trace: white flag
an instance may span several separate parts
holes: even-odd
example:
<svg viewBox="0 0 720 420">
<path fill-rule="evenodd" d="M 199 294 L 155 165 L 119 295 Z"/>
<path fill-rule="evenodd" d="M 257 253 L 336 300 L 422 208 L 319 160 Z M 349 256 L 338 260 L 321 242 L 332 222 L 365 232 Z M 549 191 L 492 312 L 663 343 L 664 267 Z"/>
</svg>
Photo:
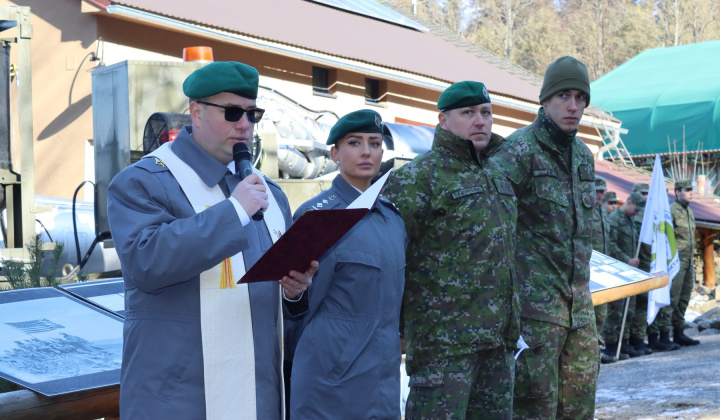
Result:
<svg viewBox="0 0 720 420">
<path fill-rule="evenodd" d="M 680 263 L 676 243 L 672 219 L 663 172 L 659 155 L 656 155 L 652 176 L 639 238 L 641 242 L 652 246 L 652 252 L 650 268 L 651 273 L 663 271 L 669 275 L 669 282 L 665 287 L 649 291 L 647 319 L 648 324 L 652 324 L 659 309 L 670 304 L 670 290 L 673 279 L 680 269 Z"/>
</svg>

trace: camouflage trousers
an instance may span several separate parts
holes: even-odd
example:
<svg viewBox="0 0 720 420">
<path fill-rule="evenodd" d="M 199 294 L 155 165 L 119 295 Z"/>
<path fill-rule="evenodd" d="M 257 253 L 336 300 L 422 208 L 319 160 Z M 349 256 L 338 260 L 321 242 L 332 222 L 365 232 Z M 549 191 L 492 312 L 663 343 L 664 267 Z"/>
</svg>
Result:
<svg viewBox="0 0 720 420">
<path fill-rule="evenodd" d="M 695 271 L 694 266 L 691 262 L 682 262 L 679 272 L 672 281 L 670 293 L 671 301 L 670 305 L 660 309 L 654 322 L 648 328 L 648 334 L 652 334 L 656 335 L 662 332 L 669 332 L 673 328 L 680 328 L 684 329 L 685 323 L 684 317 L 688 305 L 695 280 Z"/>
<path fill-rule="evenodd" d="M 595 324 L 591 324 L 575 329 L 570 329 L 554 324 L 522 317 L 522 337 L 530 347 L 521 353 L 516 363 L 516 376 L 513 415 L 515 419 L 539 419 L 543 420 L 562 419 L 593 419 L 595 406 L 596 383 L 598 372 L 598 342 Z"/>
<path fill-rule="evenodd" d="M 622 339 L 625 340 L 630 338 L 637 339 L 644 339 L 647 327 L 647 293 L 631 296 Z M 608 303 L 608 312 L 606 321 L 602 333 L 605 343 L 612 345 L 618 343 L 622 324 L 622 320 L 626 299 L 623 299 Z"/>
<path fill-rule="evenodd" d="M 603 328 L 607 315 L 607 304 L 601 304 L 603 305 L 594 306 L 595 317 L 596 321 L 596 329 L 598 333 L 598 340 L 602 340 L 601 331 L 602 333 Z"/>
<path fill-rule="evenodd" d="M 602 333 L 605 343 L 609 345 L 616 345 L 620 340 L 619 336 L 621 328 L 623 315 L 627 299 L 621 299 L 608 303 L 608 312 Z M 632 296 L 630 299 L 626 319 L 626 327 L 622 338 L 629 338 L 629 326 L 634 314 L 636 302 L 636 296 Z"/>
<path fill-rule="evenodd" d="M 632 319 L 626 322 L 626 327 L 629 331 L 629 338 L 644 340 L 646 336 L 647 326 L 648 292 L 636 295 L 636 300 L 634 313 Z M 628 336 L 624 334 L 624 339 Z"/>
<path fill-rule="evenodd" d="M 410 378 L 410 392 L 406 406 L 405 419 L 512 419 L 513 390 L 515 362 L 512 348 L 502 347 L 478 352 L 477 354 L 436 361 L 422 368 Z"/>
</svg>

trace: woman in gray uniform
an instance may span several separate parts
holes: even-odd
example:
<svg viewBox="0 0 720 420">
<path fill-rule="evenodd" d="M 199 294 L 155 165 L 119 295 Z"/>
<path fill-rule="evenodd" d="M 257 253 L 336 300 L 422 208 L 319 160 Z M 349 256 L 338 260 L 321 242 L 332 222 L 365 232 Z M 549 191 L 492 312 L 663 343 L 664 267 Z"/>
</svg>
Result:
<svg viewBox="0 0 720 420">
<path fill-rule="evenodd" d="M 312 419 L 400 419 L 400 374 L 401 352 L 399 334 L 399 322 L 404 282 L 406 234 L 401 215 L 390 202 L 381 196 L 373 209 L 320 259 L 320 267 L 309 290 L 309 312 L 295 324 L 295 330 L 288 333 L 290 347 L 295 347 L 291 379 L 290 416 L 291 420 Z M 306 211 L 345 208 L 371 185 L 372 178 L 378 174 L 382 157 L 382 119 L 376 111 L 359 110 L 342 117 L 331 130 L 327 143 L 333 145 L 330 154 L 339 167 L 340 176 L 336 176 L 331 188 L 300 206 L 294 215 L 295 221 Z"/>
</svg>

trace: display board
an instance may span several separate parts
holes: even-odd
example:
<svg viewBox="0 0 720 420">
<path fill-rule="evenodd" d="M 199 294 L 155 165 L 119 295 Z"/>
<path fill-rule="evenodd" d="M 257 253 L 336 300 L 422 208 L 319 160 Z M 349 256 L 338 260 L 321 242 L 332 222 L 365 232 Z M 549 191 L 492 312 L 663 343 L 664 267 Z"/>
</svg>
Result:
<svg viewBox="0 0 720 420">
<path fill-rule="evenodd" d="M 32 288 L 0 292 L 0 377 L 11 381 L 47 396 L 52 396 L 119 384 L 123 338 L 123 318 L 55 288 Z"/>
<path fill-rule="evenodd" d="M 111 312 L 123 318 L 125 313 L 124 300 L 124 282 L 122 278 L 114 278 L 112 279 L 100 280 L 85 282 L 60 285 L 60 287 L 68 292 L 101 308 Z"/>
<path fill-rule="evenodd" d="M 632 283 L 650 279 L 652 275 L 648 273 L 612 258 L 596 251 L 593 251 L 590 263 L 590 288 L 591 292 L 603 290 L 626 285 Z"/>
<path fill-rule="evenodd" d="M 629 297 L 665 286 L 670 280 L 665 272 L 655 273 L 648 273 L 612 258 L 599 252 L 593 251 L 590 263 L 590 281 L 589 285 L 594 306 Z"/>
</svg>

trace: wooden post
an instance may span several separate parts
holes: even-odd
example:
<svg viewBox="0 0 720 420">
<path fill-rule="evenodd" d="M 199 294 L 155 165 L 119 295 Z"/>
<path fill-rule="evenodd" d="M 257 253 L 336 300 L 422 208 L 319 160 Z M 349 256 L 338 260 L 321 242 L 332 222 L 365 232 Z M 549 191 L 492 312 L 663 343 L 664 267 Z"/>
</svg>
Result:
<svg viewBox="0 0 720 420">
<path fill-rule="evenodd" d="M 33 419 L 56 420 L 87 419 L 95 419 L 103 417 L 107 420 L 119 417 L 119 385 L 109 387 L 96 389 L 51 397 L 47 397 L 29 390 L 23 390 L 0 394 L 0 418 L 4 420 L 28 420 Z"/>
<path fill-rule="evenodd" d="M 710 230 L 702 229 L 703 239 L 702 241 L 703 245 L 703 255 L 704 267 L 703 271 L 704 277 L 704 285 L 708 287 L 715 287 L 716 283 L 716 276 L 714 256 L 714 246 L 713 242 L 715 238 L 715 234 Z"/>
</svg>

